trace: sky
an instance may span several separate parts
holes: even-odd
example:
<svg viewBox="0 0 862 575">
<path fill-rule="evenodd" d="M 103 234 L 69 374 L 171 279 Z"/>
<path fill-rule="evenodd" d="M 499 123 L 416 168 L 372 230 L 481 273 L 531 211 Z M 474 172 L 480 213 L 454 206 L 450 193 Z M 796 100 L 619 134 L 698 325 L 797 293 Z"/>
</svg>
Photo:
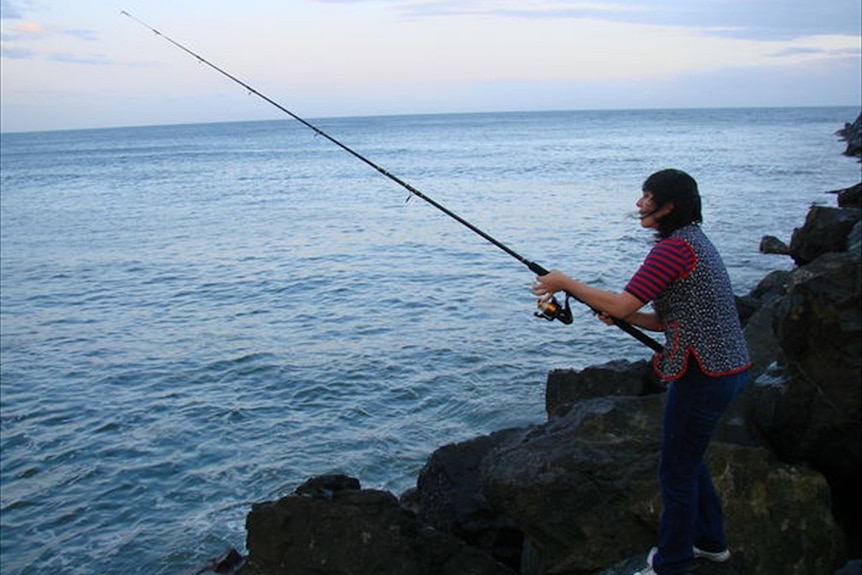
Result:
<svg viewBox="0 0 862 575">
<path fill-rule="evenodd" d="M 343 116 L 504 111 L 862 105 L 862 6 L 859 0 L 429 0 L 115 0 L 0 0 L 0 130 L 7 132 L 277 119 L 284 113 L 258 99 L 121 12 L 125 10 L 304 118 Z"/>
</svg>

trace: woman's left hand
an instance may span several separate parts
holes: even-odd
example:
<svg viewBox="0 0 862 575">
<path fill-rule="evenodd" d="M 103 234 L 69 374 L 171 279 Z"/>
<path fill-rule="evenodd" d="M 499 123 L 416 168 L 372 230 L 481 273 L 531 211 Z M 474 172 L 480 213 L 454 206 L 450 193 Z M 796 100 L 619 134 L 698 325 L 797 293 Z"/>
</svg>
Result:
<svg viewBox="0 0 862 575">
<path fill-rule="evenodd" d="M 568 276 L 557 269 L 551 270 L 548 274 L 541 276 L 537 276 L 532 288 L 532 293 L 537 296 L 552 296 L 555 292 L 564 291 L 566 283 L 572 281 Z"/>
</svg>

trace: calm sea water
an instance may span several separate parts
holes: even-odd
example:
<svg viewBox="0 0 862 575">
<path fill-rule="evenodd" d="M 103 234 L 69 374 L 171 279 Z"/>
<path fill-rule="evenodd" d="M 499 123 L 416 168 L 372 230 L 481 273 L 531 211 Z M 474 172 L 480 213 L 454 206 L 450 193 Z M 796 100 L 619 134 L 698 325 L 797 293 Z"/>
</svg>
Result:
<svg viewBox="0 0 862 575">
<path fill-rule="evenodd" d="M 417 198 L 407 202 L 408 192 L 294 121 L 282 121 L 2 135 L 2 529 L 2 574 L 164 574 L 184 572 L 231 547 L 244 548 L 244 520 L 252 502 L 283 496 L 311 475 L 341 471 L 359 478 L 364 486 L 404 491 L 435 447 L 496 430 L 543 420 L 545 374 L 551 369 L 586 366 L 617 358 L 646 359 L 650 351 L 620 331 L 604 326 L 579 307 L 572 327 L 532 318 L 531 274 L 526 267 Z M 724 255 L 738 294 L 746 293 L 770 270 L 791 268 L 790 259 L 758 254 L 759 239 L 767 233 L 788 240 L 813 203 L 836 204 L 825 192 L 855 184 L 860 164 L 841 155 L 845 145 L 832 134 L 859 113 L 853 108 L 807 108 L 443 115 L 318 120 L 318 126 L 530 259 L 611 289 L 621 289 L 649 247 L 650 237 L 632 216 L 643 178 L 659 168 L 681 167 L 699 179 L 705 206 L 705 228 Z"/>
</svg>

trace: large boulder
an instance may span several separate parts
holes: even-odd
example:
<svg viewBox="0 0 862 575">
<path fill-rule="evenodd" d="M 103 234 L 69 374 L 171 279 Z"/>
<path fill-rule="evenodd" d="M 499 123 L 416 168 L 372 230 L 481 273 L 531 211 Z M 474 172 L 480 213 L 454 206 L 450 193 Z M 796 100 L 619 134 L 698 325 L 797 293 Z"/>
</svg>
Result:
<svg viewBox="0 0 862 575">
<path fill-rule="evenodd" d="M 842 208 L 862 208 L 862 182 L 848 188 L 836 191 L 838 206 Z"/>
<path fill-rule="evenodd" d="M 525 429 L 520 437 L 500 447 L 486 457 L 483 464 L 483 490 L 492 504 L 509 515 L 522 530 L 537 554 L 543 558 L 551 572 L 580 571 L 589 572 L 611 565 L 621 559 L 647 549 L 655 543 L 655 529 L 651 526 L 659 504 L 656 480 L 659 441 L 657 429 L 663 402 L 662 394 L 640 397 L 611 397 L 586 400 L 573 405 L 568 413 L 545 424 Z"/>
<path fill-rule="evenodd" d="M 857 254 L 846 252 L 823 255 L 810 264 L 796 269 L 790 274 L 786 294 L 781 300 L 776 310 L 775 329 L 785 360 L 795 365 L 823 390 L 828 400 L 836 404 L 842 412 L 850 410 L 858 415 L 862 401 L 862 354 L 862 264 Z"/>
<path fill-rule="evenodd" d="M 768 254 L 787 255 L 790 253 L 789 246 L 779 239 L 771 235 L 767 235 L 762 237 L 759 248 L 760 253 Z"/>
<path fill-rule="evenodd" d="M 740 311 L 740 319 L 743 326 L 744 335 L 752 364 L 750 371 L 750 377 L 754 379 L 764 372 L 775 361 L 780 358 L 780 347 L 774 332 L 773 321 L 775 307 L 777 303 L 786 293 L 790 272 L 784 271 L 774 271 L 764 277 L 752 291 L 747 295 L 737 299 L 737 307 Z M 741 306 L 738 302 L 745 302 Z"/>
<path fill-rule="evenodd" d="M 782 359 L 754 387 L 757 398 L 752 402 L 749 418 L 782 460 L 797 463 L 803 462 L 824 474 L 832 487 L 835 516 L 847 533 L 849 550 L 855 557 L 862 553 L 862 497 L 858 489 L 862 474 L 862 333 L 862 266 L 858 253 L 829 253 L 790 273 L 785 296 L 774 307 L 772 320 Z"/>
<path fill-rule="evenodd" d="M 833 252 L 844 252 L 847 248 L 847 238 L 854 226 L 862 217 L 862 211 L 856 208 L 837 208 L 822 206 L 811 206 L 803 226 L 794 230 L 789 247 L 791 256 L 797 265 L 803 265 L 811 262 L 822 254 Z"/>
<path fill-rule="evenodd" d="M 511 439 L 485 456 L 482 467 L 483 492 L 493 506 L 510 516 L 523 532 L 539 561 L 533 561 L 534 573 L 591 573 L 642 553 L 656 542 L 660 503 L 657 471 L 663 394 L 640 397 L 610 397 L 581 401 L 563 416 L 524 430 L 520 437 Z M 829 487 L 821 475 L 811 470 L 779 463 L 764 449 L 714 443 L 707 456 L 727 512 L 727 531 L 731 546 L 745 556 L 745 572 L 750 575 L 784 573 L 831 574 L 844 560 L 843 534 L 830 513 Z"/>
<path fill-rule="evenodd" d="M 521 532 L 508 517 L 494 509 L 485 498 L 480 486 L 480 468 L 482 460 L 488 452 L 515 435 L 520 434 L 520 429 L 508 429 L 459 443 L 450 444 L 437 449 L 430 457 L 418 476 L 416 488 L 402 496 L 402 504 L 412 507 L 422 522 L 442 532 L 453 534 L 469 544 L 485 551 L 502 563 L 515 569 L 519 568 L 523 538 Z"/>
<path fill-rule="evenodd" d="M 859 421 L 850 419 L 838 412 L 835 406 L 825 399 L 818 387 L 797 370 L 787 366 L 776 365 L 750 385 L 750 419 L 759 428 L 774 451 L 782 460 L 806 465 L 822 473 L 830 485 L 834 516 L 845 532 L 848 553 L 855 558 L 861 555 L 860 543 L 862 539 L 862 496 L 858 487 L 862 478 L 860 471 L 860 440 Z"/>
<path fill-rule="evenodd" d="M 316 479 L 310 490 L 302 486 L 294 493 L 273 502 L 255 503 L 247 517 L 247 546 L 249 553 L 245 573 L 273 575 L 515 575 L 513 571 L 491 559 L 488 555 L 453 536 L 426 527 L 410 512 L 402 508 L 394 495 L 386 491 L 354 488 L 359 484 L 336 476 L 334 481 Z"/>
<path fill-rule="evenodd" d="M 547 378 L 545 395 L 546 411 L 549 418 L 565 413 L 573 403 L 589 398 L 609 396 L 636 396 L 663 391 L 663 387 L 657 380 L 648 361 L 644 360 L 633 362 L 619 358 L 600 365 L 586 367 L 582 370 L 566 369 L 555 369 L 550 371 Z"/>
<path fill-rule="evenodd" d="M 856 223 L 847 237 L 847 250 L 858 255 L 862 254 L 862 221 Z"/>
<path fill-rule="evenodd" d="M 856 157 L 862 159 L 862 113 L 861 113 L 853 123 L 845 123 L 844 128 L 837 130 L 836 134 L 848 144 L 843 154 L 852 157 Z"/>
</svg>

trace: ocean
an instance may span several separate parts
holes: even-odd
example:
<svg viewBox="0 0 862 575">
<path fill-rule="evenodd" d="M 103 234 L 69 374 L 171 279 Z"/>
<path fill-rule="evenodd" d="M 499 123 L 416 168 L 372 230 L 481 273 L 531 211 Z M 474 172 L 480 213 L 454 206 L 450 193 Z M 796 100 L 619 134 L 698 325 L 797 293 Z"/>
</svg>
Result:
<svg viewBox="0 0 862 575">
<path fill-rule="evenodd" d="M 284 496 L 310 476 L 341 472 L 358 478 L 364 486 L 400 493 L 412 486 L 427 458 L 438 446 L 544 420 L 544 386 L 548 370 L 648 358 L 651 350 L 576 305 L 573 325 L 533 318 L 532 274 L 522 263 L 297 122 L 288 118 L 274 121 L 2 134 L 2 157 L 0 413 L 0 571 L 5 575 L 182 574 L 233 547 L 244 550 L 244 521 L 252 503 Z M 812 204 L 836 205 L 831 191 L 859 182 L 860 167 L 833 133 L 860 113 L 855 107 L 815 108 L 546 112 L 313 119 L 318 127 L 532 261 L 608 289 L 620 290 L 652 243 L 633 215 L 643 179 L 660 168 L 680 167 L 698 179 L 704 203 L 704 228 L 723 255 L 738 295 L 746 294 L 771 270 L 792 268 L 791 259 L 757 251 L 763 234 L 788 241 Z"/>
</svg>

